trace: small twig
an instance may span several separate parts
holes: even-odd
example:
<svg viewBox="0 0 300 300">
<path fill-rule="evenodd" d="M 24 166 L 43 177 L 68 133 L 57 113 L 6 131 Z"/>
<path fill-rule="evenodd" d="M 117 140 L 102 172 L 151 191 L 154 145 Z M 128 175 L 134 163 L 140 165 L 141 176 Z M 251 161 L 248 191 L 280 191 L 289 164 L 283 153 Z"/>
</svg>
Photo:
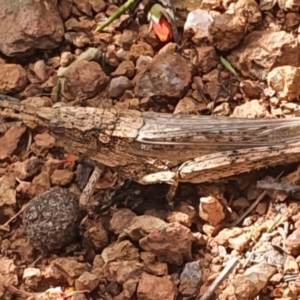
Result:
<svg viewBox="0 0 300 300">
<path fill-rule="evenodd" d="M 258 181 L 257 184 L 257 188 L 261 189 L 270 190 L 276 191 L 283 192 L 297 199 L 300 199 L 300 185 L 288 184 L 277 183 L 277 182 L 270 183 L 266 181 Z"/>
<path fill-rule="evenodd" d="M 32 130 L 31 132 L 30 127 L 28 130 L 29 134 L 27 146 L 26 151 L 28 153 L 30 149 L 32 142 Z"/>
<path fill-rule="evenodd" d="M 215 280 L 206 291 L 202 296 L 200 299 L 198 297 L 197 300 L 206 300 L 210 299 L 210 298 L 218 287 L 224 280 L 238 263 L 239 263 L 239 259 L 235 257 L 233 257 Z"/>
<path fill-rule="evenodd" d="M 19 212 L 18 212 L 13 216 L 6 222 L 4 224 L 0 225 L 0 230 L 9 231 L 8 227 L 11 222 L 17 217 L 26 209 L 29 204 L 30 203 L 28 203 L 24 205 Z"/>
<path fill-rule="evenodd" d="M 92 196 L 95 187 L 101 175 L 102 171 L 101 169 L 96 166 L 85 187 L 84 190 L 83 190 L 79 200 L 79 204 L 81 208 L 86 208 L 89 201 Z"/>
<path fill-rule="evenodd" d="M 251 211 L 255 208 L 266 195 L 267 193 L 266 189 L 265 191 L 262 192 L 256 200 L 256 201 L 253 202 L 251 206 L 249 206 L 247 210 L 236 220 L 232 223 L 231 223 L 229 227 L 234 227 L 238 225 Z M 284 173 L 282 172 L 275 180 L 278 180 L 281 176 Z"/>
</svg>

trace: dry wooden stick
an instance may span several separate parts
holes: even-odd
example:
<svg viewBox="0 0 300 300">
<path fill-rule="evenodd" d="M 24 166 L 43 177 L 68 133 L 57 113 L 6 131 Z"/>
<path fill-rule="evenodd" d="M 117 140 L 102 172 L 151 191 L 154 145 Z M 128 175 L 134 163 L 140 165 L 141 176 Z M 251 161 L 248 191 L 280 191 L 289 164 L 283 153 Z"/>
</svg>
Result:
<svg viewBox="0 0 300 300">
<path fill-rule="evenodd" d="M 233 257 L 215 280 L 202 296 L 200 299 L 198 297 L 198 300 L 207 300 L 210 299 L 213 294 L 218 287 L 224 280 L 239 262 L 239 259 L 235 257 Z"/>
</svg>

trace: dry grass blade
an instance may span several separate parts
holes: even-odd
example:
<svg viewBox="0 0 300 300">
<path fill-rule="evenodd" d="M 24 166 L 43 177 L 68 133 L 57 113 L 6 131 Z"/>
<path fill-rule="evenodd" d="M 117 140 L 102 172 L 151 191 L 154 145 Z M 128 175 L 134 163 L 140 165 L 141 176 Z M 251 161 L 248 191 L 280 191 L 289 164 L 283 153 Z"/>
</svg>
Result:
<svg viewBox="0 0 300 300">
<path fill-rule="evenodd" d="M 235 257 L 231 259 L 226 266 L 215 280 L 211 285 L 206 291 L 201 298 L 196 299 L 198 300 L 208 300 L 212 296 L 214 292 L 218 287 L 220 285 L 239 262 L 239 259 Z"/>
<path fill-rule="evenodd" d="M 244 212 L 242 216 L 241 216 L 237 219 L 231 224 L 230 223 L 230 227 L 234 227 L 238 225 L 251 211 L 255 208 L 266 195 L 267 193 L 267 191 L 263 191 L 257 199 L 253 202 L 251 206 L 249 206 L 247 210 Z M 281 177 L 282 173 L 275 179 L 277 180 Z"/>
</svg>

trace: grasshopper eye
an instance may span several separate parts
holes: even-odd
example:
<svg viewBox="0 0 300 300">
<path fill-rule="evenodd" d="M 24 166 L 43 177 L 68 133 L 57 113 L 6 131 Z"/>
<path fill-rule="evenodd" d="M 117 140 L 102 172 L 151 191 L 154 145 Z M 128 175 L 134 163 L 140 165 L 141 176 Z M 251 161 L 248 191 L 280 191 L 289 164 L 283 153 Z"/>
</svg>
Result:
<svg viewBox="0 0 300 300">
<path fill-rule="evenodd" d="M 49 127 L 50 131 L 54 133 L 55 134 L 63 134 L 65 132 L 65 128 L 63 124 L 57 119 L 51 119 L 49 123 Z"/>
<path fill-rule="evenodd" d="M 56 103 L 51 107 L 54 109 L 59 109 L 64 106 L 66 106 L 65 103 L 62 102 L 58 102 Z"/>
</svg>

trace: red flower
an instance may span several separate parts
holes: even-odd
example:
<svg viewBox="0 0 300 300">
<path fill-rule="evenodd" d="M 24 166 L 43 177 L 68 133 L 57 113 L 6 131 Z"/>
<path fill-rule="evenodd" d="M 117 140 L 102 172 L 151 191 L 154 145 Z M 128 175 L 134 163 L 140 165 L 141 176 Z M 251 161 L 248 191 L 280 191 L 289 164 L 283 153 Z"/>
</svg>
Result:
<svg viewBox="0 0 300 300">
<path fill-rule="evenodd" d="M 162 16 L 159 21 L 159 23 L 153 22 L 153 28 L 160 41 L 164 42 L 168 42 L 172 37 L 172 27 L 171 25 L 166 18 Z"/>
</svg>

